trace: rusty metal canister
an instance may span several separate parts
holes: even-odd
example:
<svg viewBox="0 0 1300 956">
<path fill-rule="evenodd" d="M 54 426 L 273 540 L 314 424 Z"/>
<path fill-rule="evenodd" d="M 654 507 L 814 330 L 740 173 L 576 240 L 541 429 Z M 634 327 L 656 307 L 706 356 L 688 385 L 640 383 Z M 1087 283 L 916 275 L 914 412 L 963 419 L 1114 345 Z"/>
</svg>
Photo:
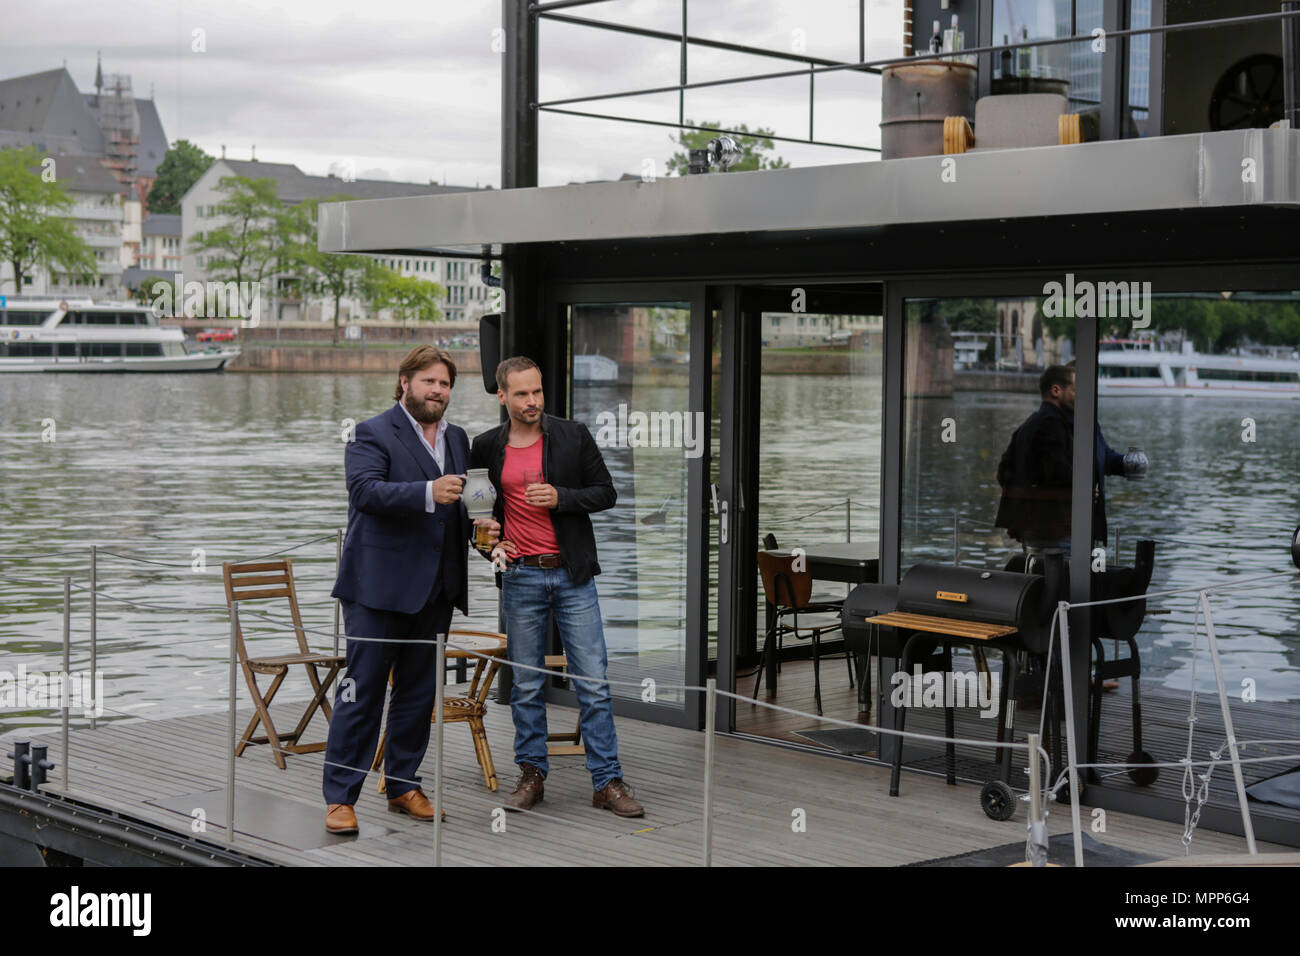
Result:
<svg viewBox="0 0 1300 956">
<path fill-rule="evenodd" d="M 943 154 L 943 124 L 945 117 L 961 115 L 973 121 L 977 90 L 977 68 L 973 64 L 928 59 L 885 67 L 882 71 L 881 159 L 886 159 Z"/>
</svg>

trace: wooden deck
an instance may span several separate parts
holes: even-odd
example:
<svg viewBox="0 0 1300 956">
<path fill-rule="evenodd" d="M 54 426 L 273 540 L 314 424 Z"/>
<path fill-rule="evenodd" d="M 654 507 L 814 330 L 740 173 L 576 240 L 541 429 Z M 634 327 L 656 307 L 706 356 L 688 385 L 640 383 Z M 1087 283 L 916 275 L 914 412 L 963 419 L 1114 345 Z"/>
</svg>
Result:
<svg viewBox="0 0 1300 956">
<path fill-rule="evenodd" d="M 1143 748 L 1160 763 L 1178 761 L 1186 755 L 1189 697 L 1147 684 L 1142 688 Z M 1297 705 L 1256 701 L 1248 704 L 1229 697 L 1238 740 L 1300 739 Z M 1103 695 L 1099 762 L 1125 763 L 1133 746 L 1130 682 L 1125 678 L 1117 690 Z M 832 725 L 737 701 L 737 731 L 813 746 L 824 746 L 802 735 L 807 731 L 832 729 Z M 822 661 L 821 682 L 824 715 L 842 721 L 854 721 L 857 715 L 856 691 L 850 689 L 843 659 Z M 760 690 L 759 698 L 802 710 L 815 710 L 811 661 L 784 662 L 775 700 Z M 1203 760 L 1226 739 L 1218 695 L 1201 693 L 1198 700 L 1193 759 Z M 1144 792 L 1182 801 L 1183 771 L 1178 768 L 1162 768 L 1156 783 L 1141 789 L 1123 771 L 1101 770 L 1105 786 L 1129 792 Z M 1224 761 L 1213 770 L 1207 806 L 1239 812 L 1232 767 L 1225 750 Z M 943 772 L 942 745 L 917 742 L 907 744 L 906 767 Z M 992 751 L 958 747 L 958 778 L 985 780 Z M 958 710 L 956 737 L 993 740 L 996 734 L 996 721 Z M 908 715 L 905 729 L 934 734 L 943 734 L 942 710 L 914 709 Z M 1251 816 L 1267 816 L 1300 828 L 1300 810 L 1251 801 Z M 1297 766 L 1298 760 L 1243 765 L 1245 785 Z M 1023 741 L 1026 733 L 1037 730 L 1040 710 L 1022 707 L 1016 712 L 1016 740 Z M 1300 743 L 1241 748 L 1242 758 L 1300 753 Z M 1022 753 L 1012 755 L 1015 775 L 1026 763 Z M 744 693 L 753 691 L 753 677 L 741 682 Z M 911 777 L 904 777 L 902 793 L 912 788 Z"/>
<path fill-rule="evenodd" d="M 1025 810 L 1008 823 L 993 822 L 979 810 L 976 788 L 918 774 L 905 775 L 902 798 L 888 797 L 888 770 L 856 760 L 835 759 L 732 737 L 718 737 L 715 754 L 714 863 L 718 865 L 898 865 L 946 857 L 1024 840 Z M 448 817 L 443 829 L 443 860 L 448 865 L 697 865 L 701 860 L 704 735 L 695 732 L 625 719 L 617 720 L 625 776 L 648 811 L 644 820 L 624 820 L 590 807 L 590 779 L 579 757 L 555 759 L 538 813 L 504 815 L 505 832 L 493 832 L 494 810 L 514 781 L 509 708 L 490 703 L 487 728 L 503 791 L 486 791 L 465 726 L 448 725 L 444 766 Z M 101 721 L 99 728 L 72 727 L 69 797 L 190 835 L 193 808 L 203 806 L 209 820 L 205 838 L 222 843 L 227 716 L 217 713 L 158 720 Z M 237 797 L 249 809 L 236 812 L 236 848 L 257 857 L 287 865 L 430 865 L 433 859 L 433 827 L 389 812 L 370 780 L 357 807 L 362 832 L 354 838 L 325 836 L 320 788 L 323 754 L 288 756 L 288 770 L 278 771 L 265 747 L 251 748 L 237 761 Z M 1101 842 L 1158 859 L 1181 857 L 1180 826 L 1111 812 L 1106 833 L 1089 835 Z M 1242 839 L 1201 830 L 1192 855 L 1243 853 Z M 58 731 L 7 733 L 1 742 L 31 738 L 50 745 L 50 757 L 61 764 Z M 1051 833 L 1069 832 L 1069 809 L 1056 804 L 1048 821 Z M 568 729 L 574 724 L 574 712 L 553 706 L 551 724 Z M 421 770 L 426 790 L 432 789 L 433 747 Z M 842 668 L 823 671 L 829 685 L 848 684 Z M 60 766 L 44 791 L 59 793 Z M 792 665 L 786 665 L 781 696 L 791 687 Z M 242 728 L 250 707 L 241 699 L 237 725 Z M 318 722 L 308 739 L 320 739 L 324 722 Z"/>
</svg>

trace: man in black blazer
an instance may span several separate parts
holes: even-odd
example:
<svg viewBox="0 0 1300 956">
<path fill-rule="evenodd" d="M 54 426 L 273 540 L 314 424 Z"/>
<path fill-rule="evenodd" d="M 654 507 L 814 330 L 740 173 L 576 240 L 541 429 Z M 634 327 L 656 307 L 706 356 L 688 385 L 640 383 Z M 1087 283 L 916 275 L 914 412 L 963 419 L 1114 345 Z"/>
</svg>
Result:
<svg viewBox="0 0 1300 956">
<path fill-rule="evenodd" d="M 499 402 L 507 409 L 509 421 L 474 438 L 472 466 L 486 468 L 498 492 L 494 515 L 506 530 L 494 554 L 500 570 L 501 608 L 508 636 L 508 660 L 528 666 L 514 671 L 511 702 L 519 780 L 504 804 L 508 811 L 527 811 L 543 798 L 548 769 L 544 674 L 530 668 L 543 667 L 551 619 L 555 621 L 568 663 L 573 680 L 580 710 L 580 727 L 593 784 L 592 805 L 625 817 L 642 817 L 645 812 L 623 780 L 609 686 L 606 682 L 607 650 L 594 576 L 601 572 L 590 514 L 614 507 L 618 495 L 599 449 L 585 424 L 546 415 L 540 368 L 529 358 L 514 357 L 501 362 L 496 372 Z"/>
<path fill-rule="evenodd" d="M 417 346 L 401 362 L 392 409 L 358 424 L 345 454 L 350 516 L 333 596 L 341 600 L 347 637 L 347 675 L 338 685 L 328 739 L 323 783 L 327 829 L 334 833 L 357 833 L 354 808 L 376 748 L 389 672 L 393 673 L 384 768 L 389 811 L 407 813 L 420 820 L 433 820 L 433 806 L 419 787 L 418 769 L 426 751 L 436 690 L 436 635 L 448 631 L 454 607 L 467 614 L 467 544 L 474 531 L 459 497 L 470 456 L 466 432 L 444 418 L 457 372 L 449 354 L 431 346 Z"/>
</svg>

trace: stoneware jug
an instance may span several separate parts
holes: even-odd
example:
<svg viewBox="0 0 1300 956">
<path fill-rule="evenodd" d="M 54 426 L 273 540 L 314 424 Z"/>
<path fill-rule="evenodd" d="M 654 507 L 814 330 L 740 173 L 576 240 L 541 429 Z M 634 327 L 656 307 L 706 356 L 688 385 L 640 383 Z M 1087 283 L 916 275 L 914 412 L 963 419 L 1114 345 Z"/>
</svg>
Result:
<svg viewBox="0 0 1300 956">
<path fill-rule="evenodd" d="M 491 517 L 496 496 L 496 491 L 489 478 L 489 471 L 485 467 L 467 470 L 467 477 L 462 490 L 462 499 L 471 520 Z"/>
</svg>

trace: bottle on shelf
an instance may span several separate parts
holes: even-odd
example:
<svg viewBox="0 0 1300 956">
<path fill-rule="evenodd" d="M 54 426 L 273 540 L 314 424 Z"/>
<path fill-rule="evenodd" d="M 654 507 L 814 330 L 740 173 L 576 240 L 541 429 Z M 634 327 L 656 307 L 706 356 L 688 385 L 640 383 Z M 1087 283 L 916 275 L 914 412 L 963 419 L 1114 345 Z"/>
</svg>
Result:
<svg viewBox="0 0 1300 956">
<path fill-rule="evenodd" d="M 951 20 L 951 28 L 944 31 L 943 38 L 943 48 L 944 52 L 958 52 L 964 48 L 964 34 L 959 30 L 958 14 L 953 14 Z"/>
<path fill-rule="evenodd" d="M 1000 52 L 1000 74 L 1002 78 L 1009 78 L 1014 74 L 1013 63 L 1013 55 L 1012 50 L 1008 47 L 1009 41 L 1009 36 L 1004 33 L 1003 42 L 1004 49 Z"/>
<path fill-rule="evenodd" d="M 939 20 L 933 20 L 933 31 L 930 43 L 930 52 L 934 54 L 942 53 L 943 43 Z"/>
</svg>

